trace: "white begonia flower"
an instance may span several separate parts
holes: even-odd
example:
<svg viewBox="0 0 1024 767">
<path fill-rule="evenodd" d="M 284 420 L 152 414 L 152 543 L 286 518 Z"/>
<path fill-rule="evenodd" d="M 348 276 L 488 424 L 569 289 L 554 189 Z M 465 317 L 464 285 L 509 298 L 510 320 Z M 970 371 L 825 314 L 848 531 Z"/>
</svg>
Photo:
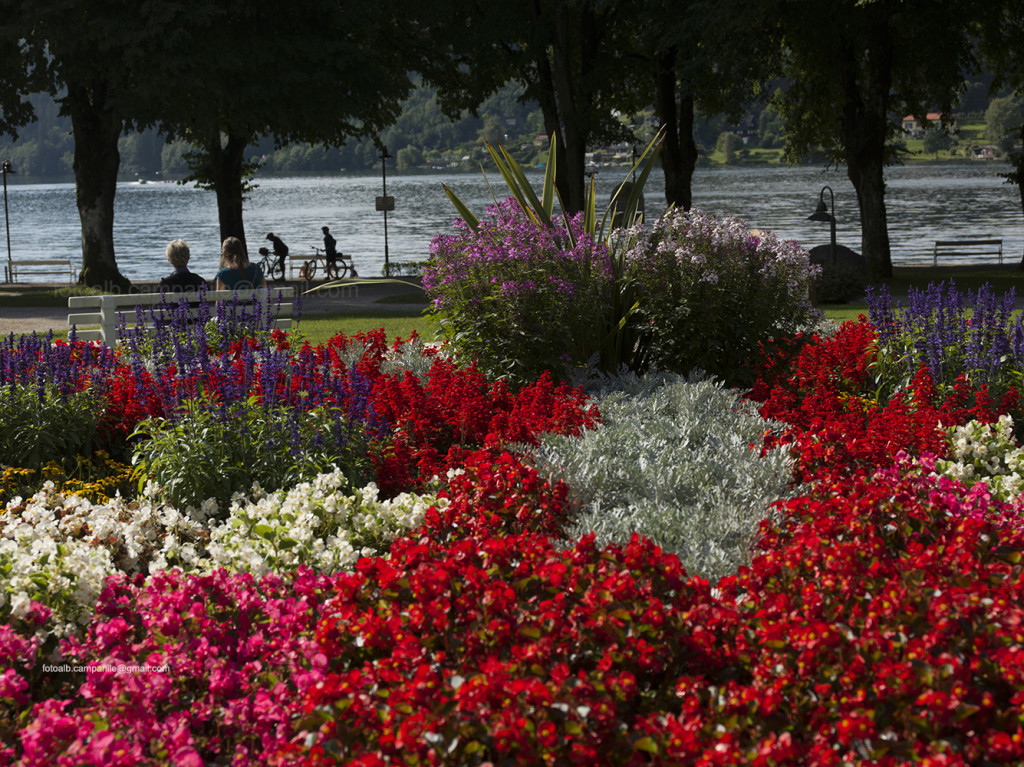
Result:
<svg viewBox="0 0 1024 767">
<path fill-rule="evenodd" d="M 11 615 L 19 619 L 23 619 L 27 616 L 30 605 L 30 600 L 28 595 L 25 591 L 20 591 L 14 595 L 11 601 Z"/>
</svg>

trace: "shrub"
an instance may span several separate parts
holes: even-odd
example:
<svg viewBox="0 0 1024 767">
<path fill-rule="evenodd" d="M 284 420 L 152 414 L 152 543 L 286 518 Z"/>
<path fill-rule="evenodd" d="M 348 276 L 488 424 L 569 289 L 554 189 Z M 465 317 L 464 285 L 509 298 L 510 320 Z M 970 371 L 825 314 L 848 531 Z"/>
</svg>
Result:
<svg viewBox="0 0 1024 767">
<path fill-rule="evenodd" d="M 840 263 L 836 264 L 827 263 L 822 266 L 822 272 L 813 279 L 813 296 L 816 303 L 847 303 L 854 300 L 863 300 L 868 284 L 863 269 Z"/>
<path fill-rule="evenodd" d="M 569 503 L 575 514 L 568 528 L 572 539 L 593 531 L 600 543 L 626 543 L 634 532 L 649 538 L 667 551 L 677 554 L 689 572 L 714 580 L 749 562 L 753 539 L 772 502 L 785 495 L 792 476 L 791 462 L 783 450 L 774 450 L 759 458 L 759 448 L 766 428 L 771 427 L 732 392 L 710 380 L 668 374 L 619 380 L 617 385 L 631 384 L 630 391 L 617 391 L 598 398 L 603 423 L 576 438 L 545 434 L 533 457 L 544 473 L 564 481 L 569 488 Z"/>
<path fill-rule="evenodd" d="M 135 435 L 146 437 L 138 443 L 133 457 L 140 488 L 150 481 L 155 482 L 167 503 L 181 507 L 198 507 L 207 499 L 215 499 L 221 507 L 220 517 L 226 513 L 227 503 L 235 492 L 247 489 L 255 483 L 272 490 L 296 484 L 336 465 L 341 468 L 354 486 L 368 478 L 367 440 L 362 423 L 345 417 L 340 409 L 323 407 L 308 411 L 297 408 L 267 407 L 253 397 L 227 406 L 226 413 L 219 413 L 212 403 L 195 400 L 176 421 L 150 420 L 141 424 Z"/>
<path fill-rule="evenodd" d="M 782 242 L 770 233 L 753 234 L 739 218 L 717 218 L 697 210 L 686 211 L 670 209 L 651 226 L 641 224 L 627 231 L 624 247 L 631 275 L 637 282 L 639 320 L 648 335 L 648 363 L 654 369 L 689 374 L 695 367 L 722 378 L 730 385 L 748 384 L 754 379 L 748 363 L 756 356 L 760 343 L 791 333 L 819 315 L 809 301 L 810 281 L 819 268 L 810 264 L 808 254 L 793 242 Z"/>
<path fill-rule="evenodd" d="M 103 400 L 93 391 L 61 391 L 53 384 L 38 386 L 0 386 L 0 464 L 37 470 L 50 461 L 58 461 L 66 471 L 73 471 L 76 465 L 76 457 L 89 457 L 97 445 L 96 434 Z"/>
<path fill-rule="evenodd" d="M 518 383 L 534 379 L 548 369 L 557 380 L 564 380 L 569 370 L 586 364 L 599 348 L 603 305 L 611 296 L 612 269 L 608 249 L 583 230 L 583 215 L 549 225 L 535 222 L 512 197 L 487 209 L 490 216 L 474 228 L 462 220 L 455 221 L 456 235 L 440 235 L 433 240 L 423 283 L 441 327 L 455 351 L 469 359 L 475 359 L 483 370 L 494 377 L 507 377 Z"/>
</svg>

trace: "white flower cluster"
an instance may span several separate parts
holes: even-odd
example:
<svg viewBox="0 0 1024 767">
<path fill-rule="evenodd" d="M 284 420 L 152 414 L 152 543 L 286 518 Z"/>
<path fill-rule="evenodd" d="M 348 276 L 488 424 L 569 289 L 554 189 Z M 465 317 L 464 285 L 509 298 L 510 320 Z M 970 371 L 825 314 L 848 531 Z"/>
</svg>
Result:
<svg viewBox="0 0 1024 767">
<path fill-rule="evenodd" d="M 47 482 L 31 499 L 13 498 L 0 515 L 0 621 L 10 615 L 23 618 L 31 600 L 43 603 L 56 613 L 52 632 L 64 637 L 89 621 L 93 605 L 108 575 L 118 572 L 130 574 L 142 572 L 155 557 L 165 557 L 175 551 L 196 556 L 194 543 L 201 529 L 199 525 L 173 508 L 129 503 L 117 496 L 107 504 L 94 504 L 76 495 L 65 496 L 55 490 L 52 482 Z"/>
<path fill-rule="evenodd" d="M 447 500 L 407 493 L 380 502 L 376 485 L 372 483 L 350 495 L 342 493 L 345 476 L 338 470 L 332 473 L 318 475 L 312 482 L 300 484 L 289 490 L 267 494 L 254 487 L 251 499 L 245 503 L 236 498 L 224 523 L 212 530 L 208 547 L 211 568 L 224 567 L 236 571 L 249 571 L 255 575 L 292 570 L 303 564 L 327 574 L 351 567 L 360 557 L 379 554 L 397 537 L 419 526 L 430 506 L 446 506 Z"/>
<path fill-rule="evenodd" d="M 381 501 L 374 483 L 347 495 L 345 477 L 338 469 L 290 489 L 267 494 L 255 485 L 248 498 L 235 495 L 228 519 L 211 530 L 205 522 L 212 500 L 183 512 L 145 497 L 133 503 L 117 497 L 104 504 L 94 504 L 75 495 L 63 496 L 49 481 L 31 499 L 13 498 L 0 514 L 0 621 L 27 616 L 33 599 L 55 612 L 47 631 L 60 637 L 78 633 L 90 620 L 96 600 L 109 574 L 148 574 L 175 566 L 190 572 L 210 572 L 218 568 L 251 572 L 257 576 L 272 572 L 288 572 L 303 564 L 328 574 L 351 566 L 361 556 L 383 553 L 394 538 L 420 525 L 430 506 L 444 507 L 448 501 L 432 495 L 403 494 L 393 499 Z"/>
<path fill-rule="evenodd" d="M 1004 413 L 994 425 L 973 421 L 963 426 L 951 427 L 945 431 L 951 458 L 935 460 L 935 474 L 951 477 L 960 481 L 968 488 L 978 482 L 987 482 L 993 496 L 1004 501 L 1013 501 L 1024 493 L 1024 478 L 1020 473 L 1024 465 L 1024 449 L 1017 444 L 1014 437 L 1012 417 Z"/>
</svg>

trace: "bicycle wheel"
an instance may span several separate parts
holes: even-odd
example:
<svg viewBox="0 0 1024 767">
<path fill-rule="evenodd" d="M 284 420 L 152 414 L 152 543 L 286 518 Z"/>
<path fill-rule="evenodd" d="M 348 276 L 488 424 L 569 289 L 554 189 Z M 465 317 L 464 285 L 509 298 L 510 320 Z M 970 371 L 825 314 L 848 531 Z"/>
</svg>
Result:
<svg viewBox="0 0 1024 767">
<path fill-rule="evenodd" d="M 273 259 L 269 264 L 269 271 L 267 272 L 275 282 L 279 282 L 285 280 L 285 267 L 283 259 Z"/>
<path fill-rule="evenodd" d="M 310 260 L 304 264 L 301 274 L 304 280 L 314 280 L 317 270 L 317 262 L 314 260 Z"/>
</svg>

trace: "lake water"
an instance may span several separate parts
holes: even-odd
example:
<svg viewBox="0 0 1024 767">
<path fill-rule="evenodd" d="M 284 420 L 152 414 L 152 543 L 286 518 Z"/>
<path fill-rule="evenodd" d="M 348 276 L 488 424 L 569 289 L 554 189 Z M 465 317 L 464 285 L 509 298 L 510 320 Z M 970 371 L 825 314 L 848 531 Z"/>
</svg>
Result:
<svg viewBox="0 0 1024 767">
<path fill-rule="evenodd" d="M 894 265 L 929 263 L 932 243 L 937 239 L 978 236 L 1003 238 L 1005 259 L 1014 264 L 1024 251 L 1024 221 L 1017 189 L 997 176 L 1009 167 L 989 162 L 895 167 L 887 170 L 887 206 Z M 382 194 L 381 176 L 345 176 L 261 179 L 245 205 L 244 217 L 250 253 L 264 245 L 266 232 L 273 231 L 289 245 L 292 253 L 312 253 L 313 246 L 322 246 L 321 226 L 329 226 L 344 254 L 352 256 L 361 276 L 380 276 L 385 254 L 384 215 L 375 210 L 375 197 Z M 752 227 L 772 230 L 809 248 L 829 242 L 829 225 L 806 220 L 814 210 L 823 185 L 834 190 L 838 243 L 860 252 L 859 218 L 854 190 L 843 170 L 828 171 L 816 166 L 762 168 L 698 168 L 693 181 L 695 206 L 716 214 L 738 216 Z M 171 183 L 121 183 L 117 188 L 115 219 L 115 252 L 121 272 L 131 280 L 151 280 L 170 271 L 163 254 L 167 242 L 180 237 L 190 243 L 194 270 L 209 278 L 215 273 L 220 253 L 215 194 Z M 388 174 L 387 191 L 397 201 L 387 220 L 387 246 L 390 263 L 425 259 L 432 237 L 449 231 L 455 212 L 441 186 L 446 183 L 480 216 L 492 198 L 481 173 Z M 14 259 L 66 257 L 80 263 L 80 228 L 72 184 L 23 184 L 9 176 L 8 193 L 11 251 Z M 648 214 L 663 210 L 663 182 L 656 170 L 647 189 Z M 597 176 L 602 201 L 624 174 L 620 169 L 602 169 Z M 495 173 L 490 180 L 499 194 L 504 187 Z M 0 238 L 0 261 L 4 260 L 4 241 Z"/>
</svg>

